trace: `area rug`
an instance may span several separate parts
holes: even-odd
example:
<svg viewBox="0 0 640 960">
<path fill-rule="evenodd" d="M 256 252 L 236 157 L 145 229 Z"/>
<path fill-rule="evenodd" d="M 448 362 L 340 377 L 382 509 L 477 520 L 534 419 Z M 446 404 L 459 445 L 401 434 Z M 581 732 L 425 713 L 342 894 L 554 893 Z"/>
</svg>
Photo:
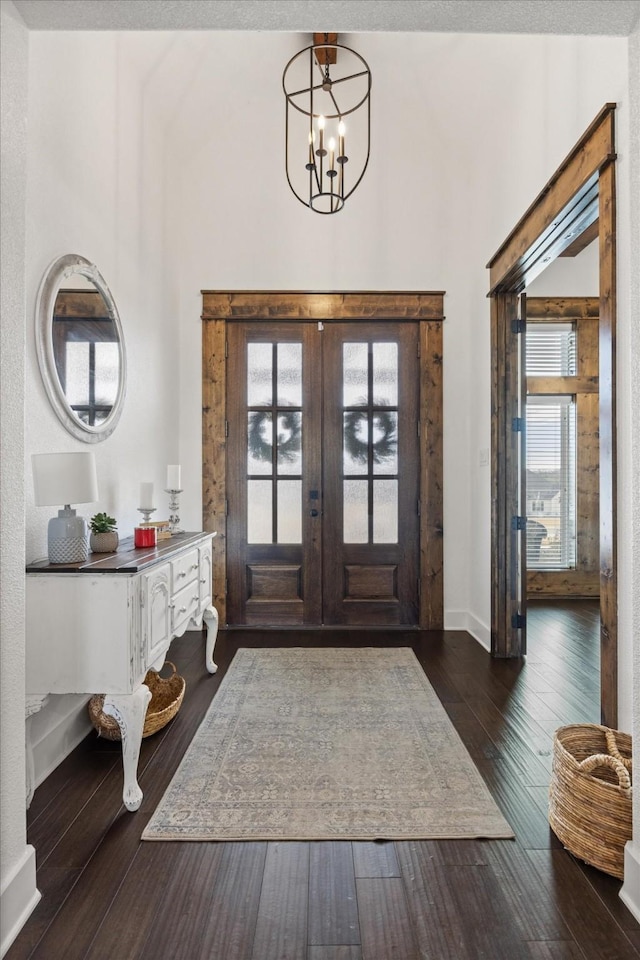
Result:
<svg viewBox="0 0 640 960">
<path fill-rule="evenodd" d="M 410 648 L 306 648 L 242 649 L 239 649 L 173 779 L 142 835 L 143 840 L 268 840 L 480 838 L 513 838 L 512 833 Z"/>
</svg>

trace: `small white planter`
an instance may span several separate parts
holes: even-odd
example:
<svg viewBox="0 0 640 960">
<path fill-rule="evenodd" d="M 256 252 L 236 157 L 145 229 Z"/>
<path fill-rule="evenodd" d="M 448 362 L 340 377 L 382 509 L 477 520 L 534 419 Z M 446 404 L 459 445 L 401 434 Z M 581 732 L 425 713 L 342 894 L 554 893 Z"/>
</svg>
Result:
<svg viewBox="0 0 640 960">
<path fill-rule="evenodd" d="M 90 548 L 93 553 L 101 553 L 114 552 L 117 550 L 119 541 L 118 533 L 115 531 L 109 531 L 100 533 L 91 533 L 90 538 Z"/>
</svg>

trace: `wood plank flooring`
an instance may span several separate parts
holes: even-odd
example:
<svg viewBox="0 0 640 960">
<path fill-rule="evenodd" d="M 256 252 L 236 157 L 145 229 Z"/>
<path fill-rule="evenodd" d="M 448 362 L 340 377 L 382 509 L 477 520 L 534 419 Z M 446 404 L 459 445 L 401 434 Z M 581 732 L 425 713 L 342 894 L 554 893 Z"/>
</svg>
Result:
<svg viewBox="0 0 640 960">
<path fill-rule="evenodd" d="M 122 778 L 119 745 L 90 736 L 37 789 L 28 816 L 28 840 L 36 847 L 41 901 L 7 955 L 7 960 L 332 960 L 631 960 L 640 957 L 640 927 L 618 898 L 620 882 L 573 859 L 547 827 L 546 810 L 553 730 L 568 722 L 598 722 L 598 604 L 588 601 L 558 604 L 532 602 L 529 609 L 529 654 L 524 661 L 494 661 L 470 636 L 460 632 L 307 631 L 267 632 L 221 631 L 215 655 L 221 669 L 213 678 L 204 669 L 202 635 L 191 632 L 173 643 L 170 654 L 188 683 L 182 710 L 169 727 L 143 742 L 139 771 L 144 800 L 138 813 L 128 814 L 121 805 Z M 517 837 L 515 841 L 212 843 L 141 843 L 139 839 L 239 646 L 323 645 L 411 645 Z"/>
</svg>

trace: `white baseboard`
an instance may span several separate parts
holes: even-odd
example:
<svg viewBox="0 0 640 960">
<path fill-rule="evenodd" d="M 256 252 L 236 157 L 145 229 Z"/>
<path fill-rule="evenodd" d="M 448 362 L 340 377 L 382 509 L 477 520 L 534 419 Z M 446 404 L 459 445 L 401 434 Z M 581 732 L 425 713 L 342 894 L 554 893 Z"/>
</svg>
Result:
<svg viewBox="0 0 640 960">
<path fill-rule="evenodd" d="M 625 844 L 624 859 L 624 882 L 620 892 L 620 897 L 636 919 L 640 922 L 640 845 L 637 841 L 631 840 Z"/>
<path fill-rule="evenodd" d="M 38 787 L 49 775 L 84 738 L 92 729 L 86 706 L 89 697 L 72 695 L 52 697 L 50 703 L 38 714 L 32 717 L 28 725 L 28 732 L 31 736 L 31 745 L 33 753 L 34 787 Z"/>
<path fill-rule="evenodd" d="M 0 957 L 4 957 L 41 897 L 36 885 L 36 865 L 35 850 L 33 846 L 27 844 L 22 856 L 17 864 L 3 882 L 0 894 Z"/>
<path fill-rule="evenodd" d="M 462 630 L 471 634 L 480 644 L 484 649 L 490 652 L 491 648 L 491 637 L 490 628 L 479 620 L 472 614 L 467 611 L 460 611 L 451 610 L 445 611 L 444 620 L 444 630 Z"/>
</svg>

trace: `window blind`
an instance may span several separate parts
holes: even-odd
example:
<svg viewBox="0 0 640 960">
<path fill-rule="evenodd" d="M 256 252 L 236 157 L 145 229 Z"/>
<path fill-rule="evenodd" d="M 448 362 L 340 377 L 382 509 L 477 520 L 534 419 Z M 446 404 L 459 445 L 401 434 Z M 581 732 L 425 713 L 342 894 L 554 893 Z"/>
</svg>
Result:
<svg viewBox="0 0 640 960">
<path fill-rule="evenodd" d="M 550 396 L 528 396 L 526 406 L 527 453 L 526 464 L 527 528 L 527 569 L 550 570 L 575 567 L 576 553 L 576 406 L 574 398 L 568 395 Z"/>
<path fill-rule="evenodd" d="M 571 323 L 542 323 L 528 322 L 526 330 L 526 376 L 574 376 L 576 372 L 576 334 L 575 325 Z"/>
</svg>

